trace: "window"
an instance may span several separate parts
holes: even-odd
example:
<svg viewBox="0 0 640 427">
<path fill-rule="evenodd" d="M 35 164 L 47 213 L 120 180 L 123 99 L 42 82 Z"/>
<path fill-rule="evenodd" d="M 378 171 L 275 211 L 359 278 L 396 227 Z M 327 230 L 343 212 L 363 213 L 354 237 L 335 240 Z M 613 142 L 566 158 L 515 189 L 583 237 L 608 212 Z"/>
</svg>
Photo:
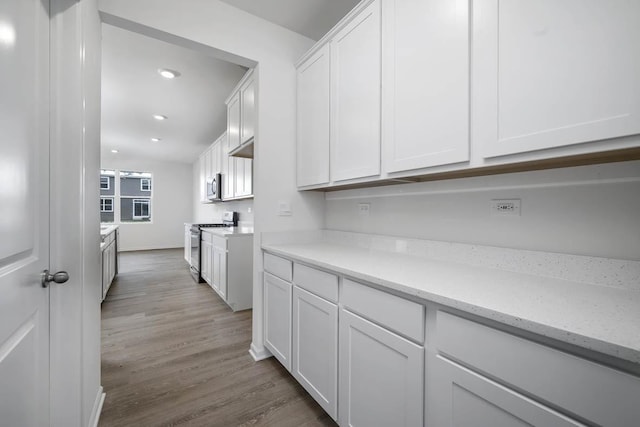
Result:
<svg viewBox="0 0 640 427">
<path fill-rule="evenodd" d="M 133 199 L 133 212 L 132 219 L 146 219 L 150 217 L 149 211 L 150 207 L 149 199 Z"/>
<path fill-rule="evenodd" d="M 122 170 L 118 172 L 119 179 L 118 194 L 120 221 L 121 223 L 134 222 L 132 223 L 151 222 L 152 200 L 152 174 L 147 172 L 126 171 Z"/>
<path fill-rule="evenodd" d="M 114 211 L 113 202 L 114 204 L 114 199 L 110 197 L 101 197 L 100 200 L 100 211 L 103 212 L 112 212 Z"/>
<path fill-rule="evenodd" d="M 109 190 L 110 188 L 110 180 L 108 176 L 101 176 L 100 179 L 100 189 L 103 190 Z"/>
</svg>

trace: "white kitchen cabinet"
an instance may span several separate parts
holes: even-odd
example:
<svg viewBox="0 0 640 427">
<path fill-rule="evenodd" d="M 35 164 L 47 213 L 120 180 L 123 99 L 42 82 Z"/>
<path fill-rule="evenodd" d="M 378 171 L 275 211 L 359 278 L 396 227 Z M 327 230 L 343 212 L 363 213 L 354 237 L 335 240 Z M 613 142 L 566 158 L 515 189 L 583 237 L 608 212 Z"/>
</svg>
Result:
<svg viewBox="0 0 640 427">
<path fill-rule="evenodd" d="M 206 181 L 207 177 L 206 175 L 207 163 L 206 152 L 200 155 L 197 162 L 198 166 L 199 191 L 200 203 L 208 203 L 207 194 Z"/>
<path fill-rule="evenodd" d="M 380 113 L 381 91 L 381 39 L 380 0 L 375 0 L 360 13 L 334 36 L 330 42 L 331 58 L 331 116 L 330 175 L 332 182 L 380 175 L 380 130 L 381 122 Z"/>
<path fill-rule="evenodd" d="M 253 194 L 252 181 L 252 169 L 253 159 L 239 158 L 234 157 L 235 165 L 235 172 L 234 197 L 238 198 L 250 196 Z"/>
<path fill-rule="evenodd" d="M 190 265 L 191 263 L 191 234 L 190 230 L 191 228 L 191 224 L 185 224 L 184 229 L 184 258 L 186 262 Z"/>
<path fill-rule="evenodd" d="M 291 336 L 292 294 L 292 284 L 281 279 L 267 272 L 264 272 L 264 286 L 263 290 L 264 304 L 264 334 L 265 346 L 287 370 L 291 372 Z"/>
<path fill-rule="evenodd" d="M 202 232 L 203 239 L 202 256 L 203 257 L 201 274 L 213 289 L 234 312 L 251 308 L 253 303 L 253 285 L 252 276 L 253 254 L 253 234 L 238 234 L 227 238 L 222 230 L 219 235 L 215 228 L 208 229 L 204 228 Z"/>
<path fill-rule="evenodd" d="M 229 200 L 253 197 L 253 159 L 234 157 L 229 155 L 230 147 L 228 137 L 221 141 L 221 149 L 222 167 L 221 172 L 223 176 L 222 181 L 222 196 L 223 200 Z"/>
<path fill-rule="evenodd" d="M 222 182 L 222 196 L 223 200 L 233 199 L 235 195 L 235 168 L 236 158 L 228 155 L 229 151 L 229 132 L 227 132 L 227 137 L 222 143 L 222 175 L 223 173 Z"/>
<path fill-rule="evenodd" d="M 118 236 L 119 230 L 116 228 L 105 235 L 101 235 L 102 243 L 101 252 L 102 250 L 102 276 L 101 285 L 102 289 L 101 294 L 101 300 L 105 299 L 109 289 L 117 273 L 118 265 L 117 266 L 118 250 Z"/>
<path fill-rule="evenodd" d="M 640 395 L 640 379 L 636 377 L 591 361 L 481 324 L 443 311 L 438 311 L 433 344 L 437 352 L 428 359 L 431 385 L 426 404 L 433 424 L 442 427 L 452 426 L 570 426 L 599 425 L 611 427 L 635 426 L 640 418 L 638 399 Z M 545 402 L 552 402 L 552 408 Z"/>
<path fill-rule="evenodd" d="M 297 67 L 297 187 L 329 183 L 330 125 L 330 53 L 329 44 L 325 44 L 314 54 Z"/>
<path fill-rule="evenodd" d="M 339 367 L 340 373 L 339 396 L 339 424 L 345 426 L 361 427 L 414 426 L 423 426 L 424 348 L 413 343 L 342 308 L 339 321 Z"/>
<path fill-rule="evenodd" d="M 585 425 L 562 414 L 513 390 L 502 386 L 491 380 L 446 359 L 436 359 L 434 363 L 433 380 L 438 382 L 437 400 L 430 405 L 440 416 L 435 425 L 443 427 L 478 427 L 482 426 L 501 427 L 556 427 L 585 426 Z"/>
<path fill-rule="evenodd" d="M 473 39 L 472 96 L 473 138 L 484 158 L 571 145 L 640 133 L 640 50 L 636 47 L 640 36 L 640 1 L 561 0 L 517 1 L 483 0 L 473 2 Z M 607 150 L 607 141 L 594 147 L 594 151 Z"/>
<path fill-rule="evenodd" d="M 240 105 L 241 109 L 240 132 L 240 143 L 244 144 L 250 141 L 254 138 L 255 126 L 255 86 L 253 77 L 252 73 L 248 79 L 240 86 Z"/>
<path fill-rule="evenodd" d="M 212 243 L 211 256 L 212 280 L 212 287 L 225 301 L 227 297 L 227 241 L 225 238 L 214 237 Z"/>
<path fill-rule="evenodd" d="M 230 151 L 240 146 L 240 122 L 241 118 L 240 103 L 240 93 L 236 92 L 229 100 L 227 104 L 227 135 L 229 151 Z"/>
<path fill-rule="evenodd" d="M 307 391 L 333 419 L 337 421 L 337 413 L 338 345 L 338 306 L 297 286 L 293 286 L 293 311 L 292 374 Z"/>
<path fill-rule="evenodd" d="M 211 241 L 205 233 L 202 233 L 202 237 L 200 247 L 200 274 L 205 281 L 211 286 L 213 286 L 213 279 L 212 246 Z"/>
<path fill-rule="evenodd" d="M 382 114 L 384 121 L 383 130 L 384 163 L 386 172 L 396 172 L 460 162 L 469 161 L 469 43 L 469 2 L 465 0 L 382 0 L 383 56 L 383 92 Z"/>
</svg>

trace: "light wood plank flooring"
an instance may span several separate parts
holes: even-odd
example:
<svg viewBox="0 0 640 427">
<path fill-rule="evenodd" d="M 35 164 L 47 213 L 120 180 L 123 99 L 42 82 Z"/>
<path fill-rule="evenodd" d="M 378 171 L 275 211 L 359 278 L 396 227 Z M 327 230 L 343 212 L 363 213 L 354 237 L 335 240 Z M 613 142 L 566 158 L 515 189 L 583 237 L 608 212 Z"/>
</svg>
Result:
<svg viewBox="0 0 640 427">
<path fill-rule="evenodd" d="M 336 425 L 279 363 L 274 358 L 255 363 L 248 353 L 251 337 L 251 310 L 233 313 L 208 285 L 195 283 L 191 278 L 181 249 L 120 253 L 120 272 L 102 306 L 102 384 L 107 392 L 99 426 L 246 426 L 332 426 Z"/>
</svg>

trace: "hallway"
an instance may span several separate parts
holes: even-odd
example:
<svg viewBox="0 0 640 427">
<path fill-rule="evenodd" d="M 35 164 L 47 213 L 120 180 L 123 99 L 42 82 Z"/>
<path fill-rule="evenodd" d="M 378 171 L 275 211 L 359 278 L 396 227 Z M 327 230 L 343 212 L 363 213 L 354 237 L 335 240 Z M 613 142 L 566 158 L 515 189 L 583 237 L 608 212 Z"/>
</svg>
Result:
<svg viewBox="0 0 640 427">
<path fill-rule="evenodd" d="M 251 310 L 235 313 L 205 284 L 195 284 L 189 274 L 181 249 L 121 253 L 119 274 L 102 306 L 102 382 L 106 396 L 99 425 L 103 427 L 188 425 L 193 426 L 231 426 L 252 425 L 275 426 L 331 426 L 335 424 L 274 358 L 255 363 L 248 352 L 251 339 Z"/>
</svg>

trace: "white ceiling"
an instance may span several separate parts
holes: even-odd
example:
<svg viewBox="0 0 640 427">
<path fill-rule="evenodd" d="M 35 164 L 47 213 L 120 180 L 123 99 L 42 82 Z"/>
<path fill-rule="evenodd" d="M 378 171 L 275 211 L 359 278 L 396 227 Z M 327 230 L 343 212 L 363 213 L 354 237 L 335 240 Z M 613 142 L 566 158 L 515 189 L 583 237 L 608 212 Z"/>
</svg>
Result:
<svg viewBox="0 0 640 427">
<path fill-rule="evenodd" d="M 308 37 L 314 40 L 318 40 L 323 36 L 361 0 L 221 0 L 224 2 L 254 15 Z"/>
<path fill-rule="evenodd" d="M 102 92 L 102 120 L 101 139 L 103 160 L 116 156 L 139 157 L 168 161 L 193 162 L 226 128 L 226 107 L 224 102 L 247 69 L 194 51 L 103 23 Z M 357 4 L 358 0 L 221 0 L 226 3 L 313 39 L 319 39 Z M 167 81 L 156 72 L 160 67 L 180 71 L 181 77 Z M 169 119 L 161 122 L 152 119 L 153 114 L 165 115 Z M 151 142 L 153 137 L 161 138 L 161 142 Z M 111 149 L 119 149 L 119 154 L 112 154 Z"/>
<path fill-rule="evenodd" d="M 101 138 L 103 159 L 114 155 L 112 149 L 120 150 L 117 156 L 131 156 L 185 162 L 191 162 L 226 129 L 226 107 L 224 102 L 246 71 L 243 67 L 213 58 L 194 51 L 105 24 L 103 24 L 102 91 L 102 121 Z M 180 77 L 170 80 L 162 78 L 157 71 L 160 67 L 180 71 Z M 153 114 L 165 115 L 169 119 L 161 122 L 152 118 Z M 152 137 L 162 138 L 161 142 L 151 142 Z"/>
</svg>

